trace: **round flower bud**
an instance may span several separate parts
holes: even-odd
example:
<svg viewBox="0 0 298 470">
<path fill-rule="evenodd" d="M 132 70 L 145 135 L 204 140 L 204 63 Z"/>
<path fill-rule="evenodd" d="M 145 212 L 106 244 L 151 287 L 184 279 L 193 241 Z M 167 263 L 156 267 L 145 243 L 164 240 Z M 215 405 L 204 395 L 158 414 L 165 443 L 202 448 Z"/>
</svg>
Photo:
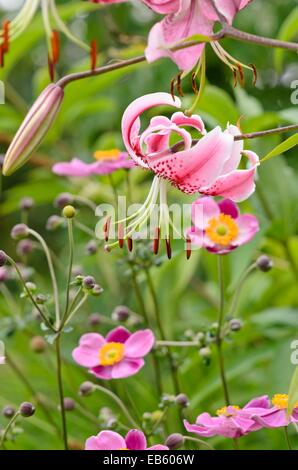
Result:
<svg viewBox="0 0 298 470">
<path fill-rule="evenodd" d="M 74 410 L 76 405 L 75 401 L 71 398 L 67 397 L 65 397 L 63 402 L 65 411 L 72 411 Z"/>
<path fill-rule="evenodd" d="M 178 433 L 173 433 L 175 434 L 171 434 L 166 440 L 165 444 L 170 450 L 174 450 L 180 448 L 184 443 L 184 436 Z"/>
<path fill-rule="evenodd" d="M 16 412 L 15 408 L 9 405 L 8 405 L 3 408 L 2 413 L 5 418 L 10 419 L 14 416 Z"/>
<path fill-rule="evenodd" d="M 64 221 L 65 220 L 61 217 L 56 215 L 53 215 L 49 217 L 46 223 L 46 229 L 49 231 L 53 231 L 59 228 L 63 225 Z"/>
<path fill-rule="evenodd" d="M 30 197 L 25 197 L 21 199 L 20 202 L 19 206 L 21 210 L 26 211 L 27 211 L 31 210 L 34 205 L 34 199 Z"/>
<path fill-rule="evenodd" d="M 37 287 L 36 284 L 35 284 L 31 282 L 26 282 L 26 284 L 25 284 L 27 289 L 32 293 L 36 292 Z"/>
<path fill-rule="evenodd" d="M 186 394 L 180 393 L 182 394 L 177 395 L 176 398 L 176 403 L 183 408 L 185 408 L 189 406 L 189 400 Z"/>
<path fill-rule="evenodd" d="M 42 305 L 46 303 L 48 299 L 47 298 L 44 294 L 39 294 L 35 297 L 37 298 L 35 299 L 37 304 Z"/>
<path fill-rule="evenodd" d="M 43 337 L 41 336 L 35 336 L 31 339 L 30 343 L 30 347 L 32 351 L 36 353 L 40 353 L 44 352 L 47 348 L 47 343 Z"/>
<path fill-rule="evenodd" d="M 89 316 L 88 320 L 88 324 L 93 327 L 95 327 L 101 324 L 101 315 L 98 313 L 93 313 Z"/>
<path fill-rule="evenodd" d="M 94 385 L 92 382 L 86 381 L 80 385 L 79 394 L 82 396 L 87 396 L 93 393 L 94 389 Z"/>
<path fill-rule="evenodd" d="M 19 410 L 21 415 L 21 416 L 26 417 L 31 417 L 35 412 L 35 407 L 32 403 L 28 402 L 23 402 L 20 406 Z"/>
<path fill-rule="evenodd" d="M 16 224 L 11 231 L 11 237 L 15 240 L 20 240 L 29 236 L 29 228 L 24 224 Z"/>
<path fill-rule="evenodd" d="M 2 250 L 0 250 L 0 267 L 2 267 L 6 264 L 7 260 L 7 256 L 5 252 Z"/>
<path fill-rule="evenodd" d="M 62 208 L 68 205 L 73 203 L 73 196 L 69 193 L 65 193 L 67 192 L 59 194 L 55 200 L 54 205 L 59 208 Z"/>
<path fill-rule="evenodd" d="M 94 296 L 98 296 L 103 292 L 103 288 L 100 285 L 96 284 L 95 285 L 92 290 L 91 293 Z"/>
<path fill-rule="evenodd" d="M 25 256 L 31 253 L 33 249 L 33 244 L 31 240 L 27 239 L 22 239 L 24 240 L 20 240 L 18 244 L 17 243 L 16 251 L 19 256 Z"/>
<path fill-rule="evenodd" d="M 130 314 L 131 313 L 129 308 L 125 306 L 121 305 L 120 305 L 116 307 L 112 313 L 112 319 L 115 321 L 124 322 L 129 318 Z"/>
<path fill-rule="evenodd" d="M 82 267 L 78 265 L 74 265 L 72 269 L 72 275 L 73 277 L 82 276 L 83 271 Z"/>
<path fill-rule="evenodd" d="M 241 320 L 237 319 L 231 319 L 229 323 L 230 330 L 234 332 L 240 331 L 243 325 L 243 322 Z"/>
<path fill-rule="evenodd" d="M 93 289 L 96 283 L 95 279 L 93 278 L 95 277 L 90 276 L 86 276 L 85 278 L 84 276 L 83 283 L 83 287 L 85 287 L 87 289 Z"/>
<path fill-rule="evenodd" d="M 208 347 L 204 347 L 199 350 L 199 354 L 202 358 L 207 359 L 211 357 L 212 352 L 210 348 Z"/>
<path fill-rule="evenodd" d="M 96 253 L 97 251 L 97 245 L 96 241 L 92 240 L 91 240 L 87 243 L 86 248 L 86 252 L 88 255 L 92 255 Z"/>
<path fill-rule="evenodd" d="M 257 260 L 256 262 L 257 266 L 262 272 L 266 272 L 270 271 L 273 267 L 273 262 L 271 258 L 266 255 L 261 255 Z"/>
<path fill-rule="evenodd" d="M 63 208 L 62 213 L 65 218 L 71 219 L 75 216 L 76 212 L 75 208 L 72 205 L 68 205 Z"/>
</svg>

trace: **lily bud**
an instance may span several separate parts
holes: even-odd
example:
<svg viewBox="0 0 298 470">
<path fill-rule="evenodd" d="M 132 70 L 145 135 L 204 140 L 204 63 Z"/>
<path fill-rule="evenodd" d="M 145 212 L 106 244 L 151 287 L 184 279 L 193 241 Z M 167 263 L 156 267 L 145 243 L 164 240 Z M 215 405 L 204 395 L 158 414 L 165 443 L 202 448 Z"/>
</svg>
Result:
<svg viewBox="0 0 298 470">
<path fill-rule="evenodd" d="M 7 176 L 13 173 L 27 161 L 43 139 L 50 128 L 59 111 L 64 96 L 64 92 L 62 88 L 55 84 L 50 84 L 41 94 L 34 103 L 24 120 L 16 134 L 7 151 L 3 165 L 3 174 Z"/>
</svg>

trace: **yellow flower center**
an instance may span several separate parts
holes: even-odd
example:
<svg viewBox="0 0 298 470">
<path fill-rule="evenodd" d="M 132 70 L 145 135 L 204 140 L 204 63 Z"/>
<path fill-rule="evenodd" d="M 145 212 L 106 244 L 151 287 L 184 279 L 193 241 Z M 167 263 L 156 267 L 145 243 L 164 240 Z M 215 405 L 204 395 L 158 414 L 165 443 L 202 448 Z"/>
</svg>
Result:
<svg viewBox="0 0 298 470">
<path fill-rule="evenodd" d="M 215 243 L 219 245 L 226 246 L 230 244 L 237 236 L 239 232 L 239 229 L 234 219 L 229 215 L 221 213 L 219 216 L 214 217 L 210 220 L 206 229 L 206 233 L 209 238 Z"/>
<path fill-rule="evenodd" d="M 121 448 L 117 450 L 123 451 L 124 450 L 130 450 L 127 448 Z"/>
<path fill-rule="evenodd" d="M 104 150 L 102 151 L 98 150 L 94 152 L 94 158 L 99 161 L 111 160 L 115 160 L 119 159 L 120 153 L 121 152 L 117 149 L 112 149 L 110 150 Z"/>
<path fill-rule="evenodd" d="M 101 347 L 99 351 L 99 357 L 100 365 L 105 366 L 110 366 L 115 364 L 121 361 L 124 355 L 124 345 L 121 343 L 114 342 L 110 342 Z"/>
<path fill-rule="evenodd" d="M 282 409 L 286 409 L 288 406 L 288 398 L 289 398 L 287 394 L 275 394 L 272 399 L 272 404 L 277 408 Z M 297 401 L 294 407 L 294 408 L 298 408 L 298 403 Z"/>
<path fill-rule="evenodd" d="M 233 408 L 235 411 L 235 413 L 231 413 L 231 410 L 227 411 L 228 407 L 226 406 L 223 407 L 217 410 L 216 413 L 218 416 L 222 416 L 231 417 L 236 415 L 238 410 L 240 410 L 240 407 L 236 405 L 230 405 L 229 409 L 230 408 Z"/>
</svg>

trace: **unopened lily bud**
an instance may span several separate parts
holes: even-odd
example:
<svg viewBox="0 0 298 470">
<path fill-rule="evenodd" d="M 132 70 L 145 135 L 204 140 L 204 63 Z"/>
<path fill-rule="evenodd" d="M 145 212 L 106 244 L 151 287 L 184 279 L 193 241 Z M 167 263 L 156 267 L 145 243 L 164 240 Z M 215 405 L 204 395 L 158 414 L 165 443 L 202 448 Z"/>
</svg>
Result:
<svg viewBox="0 0 298 470">
<path fill-rule="evenodd" d="M 18 224 L 14 226 L 11 231 L 11 237 L 15 240 L 20 240 L 29 236 L 29 231 L 28 227 L 24 224 Z"/>
<path fill-rule="evenodd" d="M 86 276 L 85 278 L 84 276 L 83 282 L 83 286 L 87 289 L 93 289 L 96 284 L 96 282 L 93 276 Z"/>
<path fill-rule="evenodd" d="M 173 433 L 175 434 L 171 434 L 166 440 L 165 444 L 170 450 L 174 450 L 180 448 L 184 443 L 184 436 L 178 433 Z"/>
<path fill-rule="evenodd" d="M 67 397 L 65 397 L 63 401 L 65 411 L 72 411 L 74 410 L 76 405 L 75 401 L 71 398 Z"/>
<path fill-rule="evenodd" d="M 266 255 L 261 255 L 257 260 L 256 262 L 257 266 L 261 271 L 266 272 L 270 271 L 273 267 L 273 262 L 271 258 Z"/>
<path fill-rule="evenodd" d="M 185 408 L 189 406 L 189 400 L 186 394 L 180 393 L 182 394 L 177 395 L 176 398 L 176 403 L 183 408 Z"/>
<path fill-rule="evenodd" d="M 20 202 L 19 206 L 21 210 L 26 211 L 28 211 L 33 208 L 34 204 L 34 199 L 30 197 L 25 197 L 21 199 Z"/>
<path fill-rule="evenodd" d="M 230 330 L 234 332 L 240 331 L 243 325 L 243 322 L 241 320 L 237 319 L 231 319 L 229 323 Z"/>
<path fill-rule="evenodd" d="M 59 208 L 62 208 L 68 205 L 73 203 L 73 197 L 70 193 L 64 192 L 65 193 L 60 193 L 55 200 L 54 205 Z"/>
<path fill-rule="evenodd" d="M 55 215 L 53 215 L 49 217 L 46 223 L 46 229 L 49 231 L 53 231 L 61 227 L 64 223 L 64 219 L 62 217 Z"/>
<path fill-rule="evenodd" d="M 26 417 L 31 417 L 35 412 L 35 407 L 32 403 L 28 402 L 25 402 L 21 404 L 19 409 L 21 416 Z"/>
<path fill-rule="evenodd" d="M 3 165 L 3 174 L 7 176 L 11 174 L 24 165 L 31 155 L 36 149 L 46 135 L 58 113 L 63 100 L 64 92 L 61 87 L 55 84 L 50 84 L 39 96 L 32 106 L 16 134 L 7 151 Z"/>
<path fill-rule="evenodd" d="M 130 314 L 131 313 L 129 308 L 123 305 L 120 305 L 116 307 L 112 313 L 112 319 L 115 321 L 124 322 L 129 318 Z"/>
</svg>

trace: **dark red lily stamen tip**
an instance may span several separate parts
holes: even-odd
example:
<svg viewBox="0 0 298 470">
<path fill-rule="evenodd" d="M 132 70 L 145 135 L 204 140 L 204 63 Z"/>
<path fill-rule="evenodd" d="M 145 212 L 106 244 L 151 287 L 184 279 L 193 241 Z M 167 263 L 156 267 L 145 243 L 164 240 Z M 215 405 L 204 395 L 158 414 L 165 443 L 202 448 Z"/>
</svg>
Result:
<svg viewBox="0 0 298 470">
<path fill-rule="evenodd" d="M 160 229 L 158 226 L 155 230 L 155 236 L 153 246 L 153 251 L 155 255 L 157 255 L 159 250 L 160 234 Z"/>
<path fill-rule="evenodd" d="M 240 78 L 240 83 L 241 87 L 243 87 L 245 82 L 245 79 L 243 69 L 241 65 L 239 64 L 237 64 L 237 66 Z"/>
<path fill-rule="evenodd" d="M 124 244 L 124 231 L 123 224 L 119 224 L 118 229 L 118 239 L 119 247 L 122 248 L 123 248 Z"/>
<path fill-rule="evenodd" d="M 253 86 L 255 86 L 258 78 L 258 75 L 257 70 L 254 64 L 250 64 L 248 65 L 252 68 L 253 74 Z"/>
<path fill-rule="evenodd" d="M 235 89 L 238 83 L 238 77 L 237 72 L 234 68 L 232 71 L 233 75 L 233 86 Z"/>
<path fill-rule="evenodd" d="M 128 251 L 129 250 L 131 252 L 133 248 L 133 242 L 132 238 L 128 237 L 127 240 Z"/>
<path fill-rule="evenodd" d="M 92 40 L 90 44 L 90 51 L 91 69 L 93 73 L 96 68 L 97 62 L 97 44 L 95 40 Z"/>
<path fill-rule="evenodd" d="M 4 57 L 5 51 L 4 53 L 3 45 L 0 45 L 0 67 L 4 67 Z"/>
<path fill-rule="evenodd" d="M 191 240 L 192 239 L 188 238 L 186 240 L 186 256 L 187 260 L 189 260 L 191 256 L 192 251 L 191 246 Z"/>
<path fill-rule="evenodd" d="M 49 55 L 48 57 L 48 67 L 50 79 L 53 83 L 55 79 L 55 66 L 53 62 L 53 61 Z"/>
<path fill-rule="evenodd" d="M 193 71 L 191 79 L 192 81 L 192 88 L 193 92 L 197 95 L 199 92 L 197 87 L 196 80 L 197 75 L 195 71 L 194 73 Z"/>
<path fill-rule="evenodd" d="M 59 32 L 55 30 L 53 30 L 51 34 L 51 40 L 52 58 L 53 64 L 55 65 L 58 63 L 60 55 L 60 39 Z"/>
<path fill-rule="evenodd" d="M 183 72 L 180 72 L 177 76 L 177 84 L 176 84 L 178 95 L 179 93 L 179 96 L 183 97 L 184 95 L 182 87 L 182 82 L 181 77 Z"/>
<path fill-rule="evenodd" d="M 105 241 L 108 242 L 109 238 L 110 225 L 111 217 L 108 217 L 104 224 L 103 228 Z"/>
<path fill-rule="evenodd" d="M 8 52 L 9 48 L 9 32 L 10 22 L 9 20 L 5 20 L 4 19 L 2 29 L 3 27 L 3 33 L 2 38 L 3 36 L 3 42 L 2 46 L 5 53 Z"/>
<path fill-rule="evenodd" d="M 167 255 L 168 259 L 171 259 L 172 255 L 172 252 L 170 239 L 165 239 L 166 247 Z"/>
<path fill-rule="evenodd" d="M 176 80 L 177 79 L 173 78 L 170 83 L 170 93 L 172 97 L 173 101 L 175 101 L 175 97 L 174 90 Z"/>
</svg>

